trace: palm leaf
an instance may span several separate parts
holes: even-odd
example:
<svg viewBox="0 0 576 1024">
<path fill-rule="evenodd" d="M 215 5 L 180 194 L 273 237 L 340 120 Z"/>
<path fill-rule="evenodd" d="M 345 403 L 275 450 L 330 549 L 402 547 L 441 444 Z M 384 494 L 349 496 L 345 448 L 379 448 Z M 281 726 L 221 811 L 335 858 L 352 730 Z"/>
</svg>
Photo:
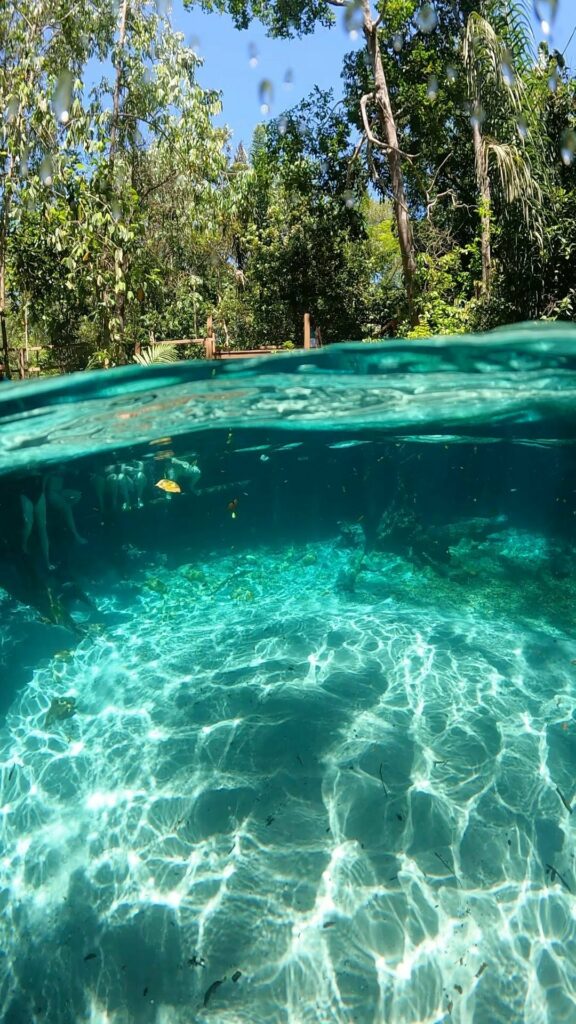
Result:
<svg viewBox="0 0 576 1024">
<path fill-rule="evenodd" d="M 480 96 L 487 83 L 498 88 L 504 84 L 504 69 L 511 64 L 511 52 L 503 38 L 498 33 L 490 21 L 477 12 L 472 12 L 468 18 L 463 40 L 463 58 L 467 73 L 471 96 Z M 515 74 L 512 84 L 507 85 L 506 94 L 512 107 L 517 110 L 522 107 L 523 80 Z"/>
<path fill-rule="evenodd" d="M 153 344 L 142 349 L 140 353 L 135 353 L 133 357 L 134 361 L 143 366 L 162 363 L 171 363 L 177 361 L 177 352 L 176 347 L 166 344 L 158 345 Z"/>
<path fill-rule="evenodd" d="M 518 146 L 499 142 L 486 136 L 483 141 L 488 161 L 492 157 L 498 170 L 501 186 L 507 203 L 520 202 L 525 222 L 539 245 L 543 247 L 544 237 L 544 228 L 542 214 L 543 194 L 540 186 L 533 174 L 530 164 Z"/>
</svg>

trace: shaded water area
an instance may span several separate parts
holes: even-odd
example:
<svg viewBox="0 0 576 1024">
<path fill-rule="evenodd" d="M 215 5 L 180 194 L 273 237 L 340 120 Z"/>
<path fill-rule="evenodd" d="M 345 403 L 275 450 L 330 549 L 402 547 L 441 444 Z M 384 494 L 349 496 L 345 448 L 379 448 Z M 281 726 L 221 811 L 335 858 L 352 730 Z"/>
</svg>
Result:
<svg viewBox="0 0 576 1024">
<path fill-rule="evenodd" d="M 576 872 L 574 839 L 576 796 L 576 332 L 537 325 L 475 340 L 356 346 L 242 362 L 138 368 L 14 386 L 0 390 L 0 1019 L 6 1024 L 29 1022 L 356 1024 L 549 1024 L 576 1020 Z"/>
</svg>

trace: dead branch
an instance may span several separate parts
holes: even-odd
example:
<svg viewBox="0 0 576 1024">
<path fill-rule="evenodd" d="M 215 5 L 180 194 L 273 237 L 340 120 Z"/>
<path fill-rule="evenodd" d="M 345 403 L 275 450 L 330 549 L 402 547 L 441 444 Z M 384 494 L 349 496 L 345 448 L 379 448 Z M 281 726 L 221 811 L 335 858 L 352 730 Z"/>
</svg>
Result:
<svg viewBox="0 0 576 1024">
<path fill-rule="evenodd" d="M 409 154 L 396 147 L 391 146 L 387 143 L 375 137 L 370 126 L 367 108 L 368 100 L 374 100 L 374 93 L 369 93 L 362 96 L 360 102 L 360 106 L 365 134 L 368 141 L 374 146 L 386 152 L 396 152 L 404 158 L 410 161 L 415 160 L 416 154 Z"/>
</svg>

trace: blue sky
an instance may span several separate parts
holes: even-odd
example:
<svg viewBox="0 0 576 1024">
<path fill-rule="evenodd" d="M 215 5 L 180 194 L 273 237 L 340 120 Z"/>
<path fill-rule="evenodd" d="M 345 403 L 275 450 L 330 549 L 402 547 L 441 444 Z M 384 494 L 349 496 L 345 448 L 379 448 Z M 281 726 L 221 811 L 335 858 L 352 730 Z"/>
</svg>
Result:
<svg viewBox="0 0 576 1024">
<path fill-rule="evenodd" d="M 265 119 L 260 110 L 259 86 L 262 82 L 271 81 L 274 92 L 271 108 L 272 117 L 291 106 L 308 94 L 315 84 L 324 89 L 333 87 L 338 97 L 341 92 L 340 76 L 343 56 L 358 43 L 351 41 L 340 19 L 333 29 L 319 28 L 315 34 L 300 40 L 270 40 L 256 21 L 247 31 L 237 31 L 229 17 L 215 14 L 208 15 L 196 10 L 184 12 L 178 2 L 173 11 L 173 26 L 183 32 L 188 43 L 194 41 L 205 63 L 198 76 L 201 85 L 221 90 L 223 97 L 223 113 L 219 121 L 228 124 L 233 131 L 233 145 L 242 140 L 248 148 L 255 124 Z M 558 11 L 552 32 L 551 45 L 562 51 L 576 25 L 576 5 L 573 0 L 559 0 Z M 576 34 L 568 47 L 566 55 L 569 63 L 576 69 Z M 284 82 L 286 71 L 293 75 L 293 84 L 289 89 Z M 257 62 L 256 66 L 249 65 L 255 49 Z M 543 38 L 542 33 L 537 31 L 537 38 Z"/>
</svg>

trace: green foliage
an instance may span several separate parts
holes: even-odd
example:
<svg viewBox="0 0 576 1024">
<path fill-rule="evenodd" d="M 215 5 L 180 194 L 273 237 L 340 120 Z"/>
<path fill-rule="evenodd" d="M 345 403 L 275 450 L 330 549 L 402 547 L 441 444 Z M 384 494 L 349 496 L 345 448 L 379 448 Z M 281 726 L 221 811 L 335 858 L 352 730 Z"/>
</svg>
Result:
<svg viewBox="0 0 576 1024">
<path fill-rule="evenodd" d="M 444 254 L 430 253 L 421 253 L 418 259 L 419 284 L 417 309 L 418 319 L 415 326 L 405 324 L 400 327 L 399 333 L 409 338 L 420 338 L 432 335 L 448 335 L 465 333 L 473 327 L 477 301 L 469 298 L 469 270 L 471 259 L 478 254 L 467 249 L 452 249 Z"/>
<path fill-rule="evenodd" d="M 109 4 L 94 4 L 88 21 L 95 36 L 85 37 L 80 13 L 73 19 L 68 5 L 56 39 L 58 7 L 43 16 L 43 5 L 32 5 L 29 12 L 10 2 L 4 13 L 8 49 L 5 56 L 15 74 L 0 76 L 0 98 L 11 112 L 7 122 L 0 193 L 0 310 L 3 304 L 2 281 L 9 290 L 12 326 L 28 309 L 33 327 L 41 327 L 61 368 L 79 368 L 94 345 L 112 363 L 125 362 L 133 342 L 147 340 L 150 330 L 162 326 L 154 308 L 162 289 L 170 237 L 163 231 L 164 253 L 154 246 L 152 232 L 180 207 L 180 219 L 189 221 L 191 212 L 203 232 L 211 222 L 218 202 L 217 187 L 225 167 L 223 148 L 226 133 L 211 124 L 220 102 L 216 94 L 202 90 L 194 80 L 198 58 L 147 0 L 126 0 L 126 31 L 111 18 Z M 113 64 L 113 79 L 105 78 L 94 88 L 90 102 L 83 107 L 81 80 L 71 81 L 66 69 L 72 66 L 80 76 L 88 58 L 96 53 Z M 184 293 L 184 280 L 195 276 L 180 242 L 176 252 L 175 290 Z M 71 24 L 79 30 L 78 39 L 72 31 L 68 48 L 66 42 Z M 166 295 L 161 293 L 159 305 L 166 305 Z M 25 146 L 26 174 L 22 173 Z"/>
<path fill-rule="evenodd" d="M 392 278 L 398 271 L 397 243 L 391 236 L 389 219 L 378 230 L 367 223 L 371 205 L 366 198 L 364 174 L 360 162 L 350 162 L 352 150 L 349 140 L 349 130 L 331 95 L 316 90 L 312 97 L 256 134 L 250 163 L 238 177 L 233 242 L 237 273 L 225 289 L 218 312 L 236 341 L 248 346 L 283 341 L 301 343 L 303 312 L 311 312 L 325 339 L 332 341 L 362 336 L 376 315 L 382 277 Z"/>
<path fill-rule="evenodd" d="M 311 313 L 325 340 L 459 333 L 524 318 L 572 319 L 576 318 L 576 166 L 569 155 L 576 131 L 576 84 L 560 56 L 542 43 L 536 56 L 525 0 L 435 0 L 439 26 L 431 33 L 418 32 L 415 17 L 422 0 L 386 0 L 371 6 L 381 17 L 378 39 L 402 156 L 401 168 L 417 255 L 416 289 L 409 319 L 393 203 L 394 187 L 386 148 L 361 138 L 360 97 L 374 93 L 374 63 L 362 49 L 345 59 L 345 104 L 320 90 L 255 133 L 250 153 L 226 151 L 227 132 L 214 126 L 221 98 L 197 85 L 198 58 L 151 0 L 98 1 L 73 8 L 61 1 L 9 0 L 0 10 L 0 100 L 4 114 L 0 152 L 0 317 L 5 313 L 11 344 L 43 346 L 37 360 L 43 373 L 132 362 L 136 347 L 141 364 L 160 358 L 202 357 L 207 317 L 212 316 L 218 343 L 247 348 L 269 343 L 290 347 L 301 343 L 303 312 Z M 289 37 L 332 25 L 344 12 L 327 0 L 201 0 L 204 9 L 228 12 L 240 28 L 257 18 L 271 35 Z M 83 84 L 87 62 L 99 57 L 107 71 L 88 96 Z M 375 105 L 367 103 L 372 132 L 380 131 Z M 155 346 L 171 339 L 190 339 L 189 346 Z M 486 275 L 486 248 L 490 247 L 490 273 Z"/>
<path fill-rule="evenodd" d="M 307 34 L 313 31 L 318 23 L 329 26 L 335 21 L 334 9 L 329 0 L 276 0 L 272 2 L 268 0 L 201 0 L 200 6 L 209 11 L 226 11 L 231 15 L 237 27 L 241 29 L 247 28 L 252 20 L 259 20 L 265 25 L 272 35 L 282 37 Z M 195 0 L 185 0 L 185 6 L 191 7 L 195 5 Z"/>
</svg>

